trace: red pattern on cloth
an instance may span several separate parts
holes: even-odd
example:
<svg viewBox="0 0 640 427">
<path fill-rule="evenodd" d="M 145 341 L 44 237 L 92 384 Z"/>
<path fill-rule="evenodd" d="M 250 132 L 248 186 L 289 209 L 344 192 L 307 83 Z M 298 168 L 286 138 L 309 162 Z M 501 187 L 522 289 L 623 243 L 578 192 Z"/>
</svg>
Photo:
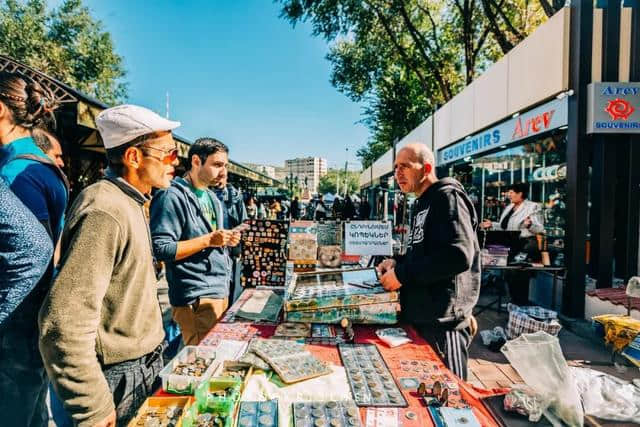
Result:
<svg viewBox="0 0 640 427">
<path fill-rule="evenodd" d="M 602 288 L 587 292 L 587 295 L 590 296 L 595 297 L 601 300 L 608 301 L 616 305 L 620 305 L 626 308 L 628 304 L 628 299 L 625 288 Z M 631 308 L 640 311 L 640 298 L 632 297 L 631 300 Z"/>
<path fill-rule="evenodd" d="M 354 325 L 355 343 L 368 343 L 376 345 L 395 378 L 403 376 L 400 366 L 402 360 L 425 360 L 437 365 L 442 375 L 449 381 L 455 381 L 459 386 L 461 397 L 470 405 L 475 416 L 483 427 L 499 426 L 487 408 L 479 399 L 507 393 L 509 389 L 501 389 L 485 390 L 474 387 L 455 376 L 452 372 L 448 370 L 428 343 L 410 326 L 401 325 L 407 332 L 413 342 L 394 348 L 389 348 L 376 336 L 375 331 L 379 326 Z M 410 405 L 406 408 L 398 408 L 398 425 L 404 427 L 426 427 L 434 425 L 426 407 L 415 391 L 401 390 Z M 202 342 L 215 339 L 219 334 L 224 333 L 225 339 L 239 339 L 246 334 L 246 322 L 235 324 L 217 324 Z M 337 347 L 333 345 L 306 345 L 310 352 L 320 359 L 339 365 L 342 365 Z M 249 326 L 257 335 L 268 339 L 275 333 L 276 325 L 253 325 Z M 359 409 L 363 425 L 366 425 L 366 419 L 367 407 Z M 405 414 L 410 411 L 416 414 L 416 419 L 410 420 Z M 238 330 L 237 337 L 233 338 L 230 331 L 235 326 Z M 159 389 L 156 396 L 172 396 Z"/>
</svg>

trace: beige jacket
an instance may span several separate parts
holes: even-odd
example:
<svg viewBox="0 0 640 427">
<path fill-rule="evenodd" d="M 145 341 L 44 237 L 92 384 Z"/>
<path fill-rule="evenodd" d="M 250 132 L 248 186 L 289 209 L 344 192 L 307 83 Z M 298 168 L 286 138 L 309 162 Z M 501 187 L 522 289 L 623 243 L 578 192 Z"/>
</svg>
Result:
<svg viewBox="0 0 640 427">
<path fill-rule="evenodd" d="M 106 180 L 102 180 L 84 189 L 71 208 L 62 237 L 62 259 L 59 273 L 40 311 L 40 349 L 46 369 L 55 389 L 75 423 L 81 426 L 92 426 L 106 417 L 114 408 L 113 399 L 100 364 L 110 364 L 136 359 L 154 350 L 164 338 L 161 314 L 158 301 L 148 225 L 143 210 L 144 196 L 121 179 L 116 183 Z"/>
</svg>

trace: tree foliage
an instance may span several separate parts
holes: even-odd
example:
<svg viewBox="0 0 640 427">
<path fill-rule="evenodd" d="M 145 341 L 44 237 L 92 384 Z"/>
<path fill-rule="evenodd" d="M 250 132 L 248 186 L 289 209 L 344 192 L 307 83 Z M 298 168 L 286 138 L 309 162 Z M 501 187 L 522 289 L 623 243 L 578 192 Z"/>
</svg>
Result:
<svg viewBox="0 0 640 427">
<path fill-rule="evenodd" d="M 357 152 L 365 168 L 389 148 L 395 140 L 404 136 L 418 125 L 439 106 L 448 101 L 493 63 L 515 46 L 565 3 L 556 0 L 275 0 L 282 4 L 281 16 L 294 25 L 301 22 L 309 22 L 314 35 L 322 37 L 332 45 L 327 56 L 332 65 L 331 83 L 341 92 L 354 101 L 364 103 L 363 121 L 371 131 L 368 143 Z"/>
<path fill-rule="evenodd" d="M 325 194 L 329 193 L 336 194 L 337 190 L 336 183 L 339 182 L 340 195 L 345 193 L 344 185 L 347 184 L 348 194 L 353 194 L 358 192 L 359 184 L 359 172 L 347 171 L 345 176 L 345 170 L 329 169 L 327 173 L 319 179 L 318 192 L 320 194 Z"/>
<path fill-rule="evenodd" d="M 126 99 L 127 87 L 122 80 L 125 75 L 122 58 L 116 53 L 110 34 L 104 30 L 102 23 L 91 16 L 88 8 L 83 5 L 82 0 L 65 0 L 59 7 L 47 11 L 46 0 L 5 0 L 0 5 L 0 52 L 37 69 L 79 90 L 108 104 L 112 104 Z"/>
</svg>

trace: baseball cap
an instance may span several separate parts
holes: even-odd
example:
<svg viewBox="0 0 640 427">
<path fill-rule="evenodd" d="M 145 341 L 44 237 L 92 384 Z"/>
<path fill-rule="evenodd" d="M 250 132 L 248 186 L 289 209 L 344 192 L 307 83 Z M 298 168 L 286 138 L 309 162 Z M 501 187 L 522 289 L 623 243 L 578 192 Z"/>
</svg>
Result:
<svg viewBox="0 0 640 427">
<path fill-rule="evenodd" d="M 106 149 L 114 148 L 131 141 L 143 135 L 155 132 L 166 131 L 170 131 L 180 126 L 180 122 L 168 120 L 148 109 L 141 106 L 126 104 L 109 108 L 101 112 L 96 119 L 96 123 Z"/>
</svg>

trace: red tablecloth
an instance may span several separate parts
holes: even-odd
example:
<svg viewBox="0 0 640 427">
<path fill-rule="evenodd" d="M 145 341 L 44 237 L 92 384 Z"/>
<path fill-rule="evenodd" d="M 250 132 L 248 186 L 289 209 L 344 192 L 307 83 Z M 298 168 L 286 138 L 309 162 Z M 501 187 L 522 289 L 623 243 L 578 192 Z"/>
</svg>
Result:
<svg viewBox="0 0 640 427">
<path fill-rule="evenodd" d="M 376 326 L 355 325 L 355 343 L 369 343 L 376 344 L 392 373 L 396 377 L 412 377 L 411 373 L 404 372 L 400 362 L 404 360 L 427 360 L 437 365 L 441 375 L 448 381 L 454 381 L 458 383 L 462 399 L 468 403 L 482 426 L 499 426 L 479 398 L 504 393 L 508 390 L 482 390 L 474 387 L 458 378 L 446 368 L 429 344 L 409 326 L 404 326 L 413 342 L 394 348 L 388 348 L 375 334 Z M 257 325 L 244 322 L 237 323 L 218 323 L 202 342 L 214 343 L 221 339 L 233 339 L 248 340 L 255 336 L 266 338 L 272 336 L 275 331 L 275 326 L 267 325 Z M 434 426 L 426 407 L 414 391 L 402 390 L 409 404 L 408 408 L 398 408 L 399 425 L 406 427 L 419 427 Z M 341 366 L 339 353 L 336 346 L 322 345 L 308 345 L 309 350 L 318 358 Z M 361 408 L 361 417 L 365 426 L 367 408 Z M 408 411 L 412 412 L 417 416 L 413 420 L 406 417 Z M 160 390 L 157 395 L 168 395 Z"/>
</svg>

